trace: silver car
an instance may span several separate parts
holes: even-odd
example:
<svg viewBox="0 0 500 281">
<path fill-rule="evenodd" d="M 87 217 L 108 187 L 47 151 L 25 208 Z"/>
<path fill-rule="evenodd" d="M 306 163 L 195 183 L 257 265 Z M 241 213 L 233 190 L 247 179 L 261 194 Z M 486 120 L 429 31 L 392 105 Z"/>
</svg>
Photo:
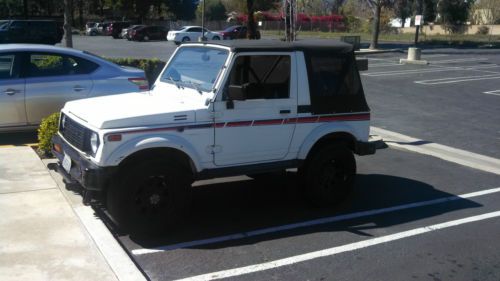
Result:
<svg viewBox="0 0 500 281">
<path fill-rule="evenodd" d="M 0 45 L 0 131 L 30 130 L 37 127 L 42 118 L 60 110 L 67 101 L 97 96 L 150 90 L 143 70 L 120 66 L 84 51 L 45 45 L 17 44 Z"/>
</svg>

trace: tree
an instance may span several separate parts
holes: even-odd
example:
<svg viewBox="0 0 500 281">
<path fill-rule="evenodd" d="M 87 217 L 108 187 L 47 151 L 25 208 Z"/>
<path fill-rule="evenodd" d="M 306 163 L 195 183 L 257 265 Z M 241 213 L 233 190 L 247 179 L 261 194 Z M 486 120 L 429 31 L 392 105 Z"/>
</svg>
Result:
<svg viewBox="0 0 500 281">
<path fill-rule="evenodd" d="M 482 0 L 477 3 L 473 6 L 476 12 L 472 15 L 475 17 L 476 22 L 483 24 L 494 24 L 499 23 L 500 19 L 500 0 Z"/>
<path fill-rule="evenodd" d="M 248 16 L 247 25 L 247 38 L 250 39 L 258 39 L 258 38 L 254 16 L 254 12 L 257 11 L 265 11 L 276 7 L 276 5 L 281 1 L 279 0 L 246 0 L 247 16 Z"/>
<path fill-rule="evenodd" d="M 367 0 L 369 5 L 372 7 L 373 15 L 374 15 L 373 22 L 372 39 L 369 47 L 370 49 L 374 49 L 378 48 L 378 39 L 380 31 L 380 20 L 382 7 L 386 7 L 391 6 L 394 2 L 391 0 Z"/>
<path fill-rule="evenodd" d="M 404 27 L 405 22 L 408 17 L 412 15 L 413 11 L 412 8 L 414 0 L 395 0 L 394 3 L 394 12 L 397 18 L 401 20 L 402 27 Z"/>
<path fill-rule="evenodd" d="M 205 18 L 206 20 L 215 21 L 227 20 L 226 8 L 223 3 L 219 0 L 204 0 L 205 2 Z M 202 4 L 198 5 L 197 13 L 197 17 L 201 19 L 202 8 Z"/>
<path fill-rule="evenodd" d="M 441 17 L 441 20 L 448 32 L 454 33 L 458 32 L 461 25 L 467 21 L 469 13 L 469 10 L 474 1 L 470 0 L 441 0 L 438 5 L 438 11 Z"/>
<path fill-rule="evenodd" d="M 424 23 L 427 22 L 434 22 L 436 19 L 437 14 L 436 13 L 437 4 L 437 0 L 424 0 L 423 3 L 423 17 Z"/>
<path fill-rule="evenodd" d="M 71 24 L 72 20 L 71 15 L 72 5 L 72 1 L 70 0 L 64 0 L 64 24 L 63 26 L 64 30 L 65 46 L 69 48 L 73 48 L 72 35 L 72 28 Z"/>
</svg>

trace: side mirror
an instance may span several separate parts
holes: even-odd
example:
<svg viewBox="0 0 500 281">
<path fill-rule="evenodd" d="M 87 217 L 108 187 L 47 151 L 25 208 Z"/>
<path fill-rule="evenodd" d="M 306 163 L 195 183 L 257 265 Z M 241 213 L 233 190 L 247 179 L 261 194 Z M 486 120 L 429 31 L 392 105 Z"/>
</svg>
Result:
<svg viewBox="0 0 500 281">
<path fill-rule="evenodd" d="M 236 85 L 229 85 L 228 90 L 228 100 L 245 100 L 246 98 L 246 89 L 244 86 Z"/>
</svg>

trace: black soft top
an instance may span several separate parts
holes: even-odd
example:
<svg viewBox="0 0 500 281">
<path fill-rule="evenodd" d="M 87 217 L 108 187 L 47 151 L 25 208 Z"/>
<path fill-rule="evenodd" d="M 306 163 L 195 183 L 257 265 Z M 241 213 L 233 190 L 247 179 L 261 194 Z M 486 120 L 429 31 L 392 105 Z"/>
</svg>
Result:
<svg viewBox="0 0 500 281">
<path fill-rule="evenodd" d="M 267 40 L 218 40 L 207 42 L 207 44 L 218 45 L 228 47 L 234 52 L 253 51 L 296 51 L 296 50 L 312 52 L 330 52 L 340 54 L 353 52 L 353 46 L 349 44 L 335 40 L 319 40 L 315 39 L 290 42 L 286 42 L 278 40 Z M 195 44 L 194 43 L 186 43 L 188 44 Z"/>
</svg>

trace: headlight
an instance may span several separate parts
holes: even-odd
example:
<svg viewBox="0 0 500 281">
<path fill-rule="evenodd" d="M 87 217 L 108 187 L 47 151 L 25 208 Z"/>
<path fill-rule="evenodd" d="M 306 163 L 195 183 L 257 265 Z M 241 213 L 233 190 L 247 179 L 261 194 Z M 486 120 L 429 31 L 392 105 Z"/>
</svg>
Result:
<svg viewBox="0 0 500 281">
<path fill-rule="evenodd" d="M 99 145 L 99 137 L 97 133 L 93 132 L 92 131 L 90 138 L 90 144 L 93 155 L 94 154 L 97 152 Z"/>
</svg>

